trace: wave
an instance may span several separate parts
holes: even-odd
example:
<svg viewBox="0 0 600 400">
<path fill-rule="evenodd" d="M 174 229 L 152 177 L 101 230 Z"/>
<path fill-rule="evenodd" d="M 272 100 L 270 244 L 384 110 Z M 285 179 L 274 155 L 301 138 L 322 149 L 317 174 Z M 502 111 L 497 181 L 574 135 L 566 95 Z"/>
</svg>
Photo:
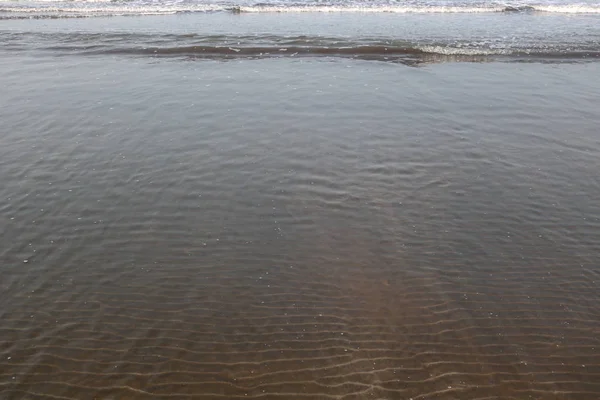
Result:
<svg viewBox="0 0 600 400">
<path fill-rule="evenodd" d="M 502 6 L 498 5 L 484 6 L 410 6 L 384 5 L 297 5 L 293 6 L 275 5 L 257 5 L 253 6 L 239 6 L 231 8 L 232 11 L 252 13 L 270 12 L 271 13 L 296 13 L 303 12 L 340 13 L 344 12 L 367 13 L 386 13 L 409 14 L 429 13 L 433 14 L 448 13 L 487 13 L 510 12 L 535 12 L 581 14 L 595 14 L 600 13 L 600 5 L 574 5 L 552 6 Z"/>
<path fill-rule="evenodd" d="M 357 46 L 330 47 L 316 46 L 293 46 L 281 47 L 257 46 L 253 47 L 187 46 L 170 47 L 122 48 L 93 50 L 89 53 L 98 54 L 120 54 L 166 56 L 183 56 L 201 58 L 225 57 L 230 58 L 258 58 L 314 56 L 349 57 L 363 59 L 392 60 L 399 58 L 433 55 L 442 56 L 483 57 L 500 56 L 507 56 L 533 58 L 574 59 L 600 59 L 600 50 L 596 51 L 583 50 L 579 51 L 543 51 L 522 49 L 518 50 L 507 49 L 461 48 L 446 46 L 419 45 L 400 47 L 377 45 Z"/>
<path fill-rule="evenodd" d="M 94 7 L 89 6 L 83 7 L 58 7 L 54 6 L 44 7 L 4 7 L 0 8 L 0 13 L 13 14 L 4 16 L 6 19 L 24 14 L 24 18 L 30 18 L 59 17 L 66 18 L 73 17 L 100 16 L 109 17 L 114 16 L 161 15 L 165 15 L 181 13 L 192 13 L 196 12 L 201 13 L 231 11 L 231 9 L 223 6 L 207 4 L 209 5 L 181 6 L 116 6 Z"/>
<path fill-rule="evenodd" d="M 574 4 L 572 5 L 553 5 L 539 6 L 533 7 L 533 11 L 552 13 L 575 14 L 600 14 L 600 5 L 593 5 L 595 6 L 587 5 L 580 5 Z"/>
<path fill-rule="evenodd" d="M 488 41 L 462 41 L 432 42 L 428 40 L 411 40 L 371 38 L 348 38 L 313 36 L 282 36 L 278 35 L 246 36 L 183 34 L 100 33 L 20 33 L 0 35 L 1 41 L 5 48 L 16 51 L 33 49 L 47 51 L 53 55 L 113 55 L 222 60 L 227 59 L 248 59 L 312 57 L 346 58 L 411 63 L 455 61 L 518 60 L 600 60 L 600 46 L 586 43 L 567 42 L 553 45 L 524 42 L 519 44 Z"/>
<path fill-rule="evenodd" d="M 0 0 L 0 4 L 4 3 L 11 6 L 0 7 L 0 19 L 41 18 L 73 18 L 71 17 L 165 15 L 183 13 L 202 13 L 219 12 L 244 13 L 376 13 L 419 14 L 468 13 L 472 14 L 491 13 L 540 13 L 563 14 L 600 14 L 600 5 L 580 4 L 550 5 L 500 5 L 496 4 L 471 6 L 467 5 L 395 5 L 371 3 L 326 4 L 298 3 L 291 4 L 279 3 L 237 4 L 215 3 L 150 3 L 129 3 L 109 1 L 74 2 L 70 0 L 66 3 L 54 1 L 47 4 L 8 2 Z M 63 7 L 63 3 L 70 6 Z"/>
<path fill-rule="evenodd" d="M 292 6 L 272 5 L 261 5 L 257 6 L 238 6 L 231 10 L 244 13 L 301 13 L 299 12 L 332 13 L 350 12 L 357 13 L 396 13 L 400 14 L 415 13 L 481 13 L 500 12 L 505 9 L 502 7 L 473 7 L 451 6 L 410 6 L 376 5 L 371 6 L 367 5 L 350 5 L 346 6 L 332 5 L 307 6 L 303 5 Z"/>
</svg>

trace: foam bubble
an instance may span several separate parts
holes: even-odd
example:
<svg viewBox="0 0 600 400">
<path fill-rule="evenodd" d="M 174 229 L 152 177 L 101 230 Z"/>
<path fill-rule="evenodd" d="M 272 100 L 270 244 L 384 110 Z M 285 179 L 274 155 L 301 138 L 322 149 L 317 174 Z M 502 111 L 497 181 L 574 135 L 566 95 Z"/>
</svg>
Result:
<svg viewBox="0 0 600 400">
<path fill-rule="evenodd" d="M 537 11 L 553 13 L 578 14 L 600 14 L 600 5 L 595 6 L 591 5 L 585 5 L 573 4 L 571 5 L 558 5 L 536 6 L 533 8 Z"/>
<path fill-rule="evenodd" d="M 108 7 L 104 6 L 90 6 L 89 4 L 84 7 L 58 7 L 54 5 L 45 7 L 4 7 L 0 8 L 0 12 L 20 14 L 53 14 L 67 17 L 71 15 L 82 16 L 109 16 L 132 15 L 165 15 L 186 12 L 210 12 L 223 11 L 227 10 L 225 7 L 217 5 L 200 5 L 186 6 L 182 5 L 168 6 L 112 6 Z"/>
<path fill-rule="evenodd" d="M 469 48 L 461 47 L 463 48 L 445 46 L 427 45 L 421 46 L 415 46 L 420 50 L 427 53 L 452 56 L 483 56 L 504 55 L 508 55 L 512 53 L 512 51 L 508 49 L 498 49 L 480 48 L 482 47 L 474 48 Z"/>
<path fill-rule="evenodd" d="M 343 12 L 366 13 L 396 13 L 400 14 L 415 13 L 480 13 L 499 12 L 503 10 L 503 7 L 472 7 L 450 6 L 401 6 L 379 5 L 318 5 L 320 6 L 308 5 L 304 6 L 298 5 L 293 6 L 279 5 L 258 5 L 254 6 L 244 6 L 236 7 L 240 12 L 257 13 L 265 12 L 278 13 L 298 13 L 302 12 L 339 13 Z"/>
<path fill-rule="evenodd" d="M 91 1 L 83 0 L 40 0 L 33 2 L 15 2 L 11 0 L 0 0 L 0 4 L 5 4 L 9 7 L 0 7 L 0 12 L 31 15 L 36 14 L 41 15 L 50 13 L 56 16 L 84 16 L 151 15 L 203 12 L 268 13 L 380 13 L 413 14 L 470 13 L 492 13 L 514 11 L 577 14 L 600 14 L 600 5 L 580 4 L 546 5 L 525 5 L 511 6 L 495 3 L 472 5 L 464 3 L 424 3 L 393 5 L 386 3 L 357 0 L 347 3 L 338 3 L 333 0 L 317 4 L 297 2 L 292 3 L 282 2 L 266 4 L 235 0 L 229 3 L 197 0 L 177 0 L 173 1 L 167 0 L 150 1 L 146 0 L 127 1 L 95 0 Z"/>
</svg>

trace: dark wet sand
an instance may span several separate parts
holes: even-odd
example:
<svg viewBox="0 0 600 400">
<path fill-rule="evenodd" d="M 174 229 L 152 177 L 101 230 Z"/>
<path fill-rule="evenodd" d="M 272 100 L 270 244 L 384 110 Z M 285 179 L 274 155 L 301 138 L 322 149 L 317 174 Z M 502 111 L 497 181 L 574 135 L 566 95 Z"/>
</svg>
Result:
<svg viewBox="0 0 600 400">
<path fill-rule="evenodd" d="M 600 396 L 600 205 L 600 151 L 598 101 L 600 64 L 446 64 L 417 69 L 399 65 L 341 59 L 195 61 L 139 58 L 16 56 L 1 59 L 0 220 L 0 398 L 5 399 L 248 399 L 594 399 Z"/>
</svg>

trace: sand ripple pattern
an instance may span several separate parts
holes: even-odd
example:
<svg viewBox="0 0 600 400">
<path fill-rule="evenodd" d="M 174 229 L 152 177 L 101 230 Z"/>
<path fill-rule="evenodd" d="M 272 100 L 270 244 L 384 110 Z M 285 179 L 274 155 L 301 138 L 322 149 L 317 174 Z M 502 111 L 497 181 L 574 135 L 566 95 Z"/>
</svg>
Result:
<svg viewBox="0 0 600 400">
<path fill-rule="evenodd" d="M 434 276 L 398 276 L 392 280 L 366 273 L 358 266 L 345 265 L 322 273 L 306 265 L 289 265 L 283 261 L 240 278 L 235 269 L 224 266 L 166 275 L 154 268 L 143 269 L 93 287 L 85 287 L 103 278 L 104 274 L 79 274 L 66 282 L 15 295 L 9 310 L 3 310 L 1 380 L 1 392 L 7 397 L 106 398 L 372 398 L 391 399 L 414 398 L 557 398 L 587 399 L 600 392 L 599 315 L 584 304 L 597 295 L 597 285 L 589 285 L 589 276 L 574 277 L 557 269 L 538 268 L 523 273 L 510 268 L 490 275 L 484 286 L 445 272 Z"/>
<path fill-rule="evenodd" d="M 449 272 L 418 276 L 398 275 L 390 280 L 355 265 L 339 265 L 325 272 L 303 264 L 290 265 L 283 261 L 240 277 L 235 269 L 227 266 L 184 270 L 166 276 L 156 267 L 142 268 L 96 286 L 90 285 L 106 276 L 81 272 L 60 285 L 49 284 L 25 293 L 16 293 L 9 309 L 3 309 L 1 329 L 1 394 L 10 398 L 95 398 L 280 398 L 284 399 L 317 398 L 443 399 L 452 398 L 553 398 L 586 399 L 600 392 L 599 311 L 584 304 L 597 296 L 597 285 L 592 285 L 584 272 L 578 278 L 555 268 L 530 269 L 526 273 L 510 268 L 491 274 L 485 284 L 476 284 Z"/>
</svg>

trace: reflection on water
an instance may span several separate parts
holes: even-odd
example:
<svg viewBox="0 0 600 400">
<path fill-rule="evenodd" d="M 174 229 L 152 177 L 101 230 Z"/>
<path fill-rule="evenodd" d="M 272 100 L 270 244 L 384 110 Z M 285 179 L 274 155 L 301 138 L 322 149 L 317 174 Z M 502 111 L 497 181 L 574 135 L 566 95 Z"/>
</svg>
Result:
<svg viewBox="0 0 600 400">
<path fill-rule="evenodd" d="M 210 398 L 481 399 L 485 398 L 590 399 L 600 394 L 599 292 L 600 208 L 598 114 L 595 105 L 598 67 L 591 65 L 460 64 L 414 69 L 394 65 L 353 61 L 283 60 L 191 63 L 69 58 L 60 61 L 3 60 L 5 97 L 0 113 L 4 127 L 0 150 L 0 260 L 2 271 L 0 282 L 0 393 L 7 398 Z"/>
</svg>

